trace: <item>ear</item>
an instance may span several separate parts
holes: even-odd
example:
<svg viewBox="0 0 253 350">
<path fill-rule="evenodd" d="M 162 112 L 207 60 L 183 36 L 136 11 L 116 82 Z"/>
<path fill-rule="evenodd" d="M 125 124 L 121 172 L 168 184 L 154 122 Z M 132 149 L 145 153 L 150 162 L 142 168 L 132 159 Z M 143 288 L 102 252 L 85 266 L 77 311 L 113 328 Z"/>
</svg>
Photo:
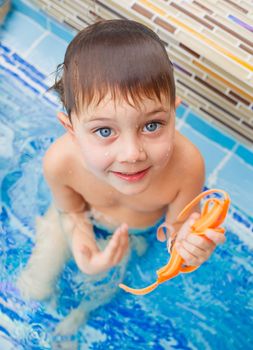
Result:
<svg viewBox="0 0 253 350">
<path fill-rule="evenodd" d="M 66 114 L 62 112 L 58 112 L 57 115 L 57 117 L 60 122 L 66 130 L 72 134 L 74 133 L 73 126 L 69 118 Z"/>
<path fill-rule="evenodd" d="M 179 108 L 178 107 L 182 102 L 181 98 L 177 96 L 176 95 L 175 105 L 175 109 Z"/>
</svg>

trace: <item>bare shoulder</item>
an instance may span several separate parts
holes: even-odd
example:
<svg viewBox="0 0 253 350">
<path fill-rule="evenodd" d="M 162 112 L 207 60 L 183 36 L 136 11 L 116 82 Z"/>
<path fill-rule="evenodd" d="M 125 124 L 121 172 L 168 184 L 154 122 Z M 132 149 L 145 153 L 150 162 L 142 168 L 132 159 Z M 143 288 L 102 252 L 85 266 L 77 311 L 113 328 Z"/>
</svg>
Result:
<svg viewBox="0 0 253 350">
<path fill-rule="evenodd" d="M 168 216 L 169 221 L 173 222 L 176 220 L 178 215 L 184 207 L 198 195 L 202 191 L 205 179 L 205 169 L 204 160 L 200 152 L 196 146 L 189 140 L 178 132 L 176 132 L 175 139 L 174 154 L 173 156 L 174 160 L 172 166 L 173 171 L 174 183 L 177 190 L 177 193 L 172 202 L 170 202 L 170 208 Z M 196 206 L 192 211 L 198 211 L 200 207 Z"/>
<path fill-rule="evenodd" d="M 178 171 L 185 177 L 190 181 L 192 180 L 194 181 L 198 180 L 199 181 L 204 182 L 205 172 L 205 165 L 203 157 L 200 151 L 191 141 L 177 131 L 176 136 L 176 143 L 177 163 Z"/>
<path fill-rule="evenodd" d="M 74 155 L 73 157 L 74 152 L 73 150 L 74 146 L 70 136 L 66 133 L 55 141 L 49 148 L 45 154 L 43 161 L 43 168 L 44 174 L 47 180 L 51 180 L 56 179 L 63 182 L 67 175 L 67 173 L 74 163 Z"/>
</svg>

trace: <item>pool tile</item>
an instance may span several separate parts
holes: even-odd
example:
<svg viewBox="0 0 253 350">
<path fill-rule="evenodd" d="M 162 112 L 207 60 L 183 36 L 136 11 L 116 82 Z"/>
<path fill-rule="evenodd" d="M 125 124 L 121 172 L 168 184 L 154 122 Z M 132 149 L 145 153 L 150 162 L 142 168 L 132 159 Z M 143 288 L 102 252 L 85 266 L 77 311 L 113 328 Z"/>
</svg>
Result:
<svg viewBox="0 0 253 350">
<path fill-rule="evenodd" d="M 63 62 L 65 53 L 68 43 L 60 39 L 53 34 L 49 33 L 34 49 L 28 56 L 27 60 L 36 66 L 42 72 L 48 74 L 55 72 L 57 65 Z"/>
<path fill-rule="evenodd" d="M 48 29 L 54 34 L 59 37 L 63 40 L 67 42 L 70 42 L 77 33 L 76 31 L 72 31 L 68 28 L 66 28 L 62 25 L 57 23 L 56 21 L 49 19 L 48 24 Z"/>
<path fill-rule="evenodd" d="M 183 118 L 185 115 L 188 109 L 187 107 L 182 104 L 181 105 L 180 104 L 178 108 L 177 106 L 176 112 L 176 116 L 179 118 Z"/>
<path fill-rule="evenodd" d="M 253 218 L 253 195 L 252 197 L 253 189 L 253 168 L 245 163 L 242 159 L 235 155 L 234 154 L 218 173 L 215 183 L 212 184 L 227 191 L 231 197 L 232 203 L 240 208 L 243 208 L 244 212 Z"/>
<path fill-rule="evenodd" d="M 14 49 L 20 53 L 21 55 L 25 55 L 26 52 L 37 39 L 42 36 L 45 30 L 39 25 L 35 22 L 24 15 L 16 11 L 12 11 L 7 17 L 5 23 L 0 29 L 0 39 L 2 43 L 10 48 Z"/>
<path fill-rule="evenodd" d="M 40 25 L 45 28 L 47 28 L 47 19 L 44 13 L 39 9 L 35 7 L 30 3 L 29 4 L 29 5 L 22 1 L 18 0 L 12 0 L 12 8 L 17 11 L 18 11 L 31 18 Z"/>
<path fill-rule="evenodd" d="M 30 4 L 29 5 L 22 1 L 18 0 L 13 0 L 12 2 L 12 6 L 13 10 L 20 12 L 33 20 L 44 28 L 44 29 L 49 30 L 54 34 L 60 38 L 66 41 L 70 42 L 73 38 L 76 35 L 77 31 L 71 29 L 63 24 L 57 23 L 57 21 L 52 18 L 48 17 L 42 10 Z"/>
<path fill-rule="evenodd" d="M 253 151 L 252 151 L 248 149 L 242 145 L 239 145 L 238 148 L 237 148 L 235 153 L 241 157 L 246 162 L 253 167 Z M 253 173 L 252 176 L 253 178 Z M 253 169 L 252 170 L 253 172 Z"/>
<path fill-rule="evenodd" d="M 219 145 L 202 135 L 197 131 L 192 128 L 188 125 L 184 124 L 180 130 L 180 134 L 181 133 L 185 136 L 190 139 L 193 144 L 199 149 L 203 156 L 205 160 L 206 166 L 206 177 L 208 177 L 213 171 L 224 157 L 226 155 L 226 151 L 220 147 L 219 146 Z"/>
<path fill-rule="evenodd" d="M 228 149 L 231 149 L 237 143 L 231 137 L 227 136 L 216 128 L 212 126 L 205 121 L 203 120 L 197 115 L 191 112 L 192 113 L 189 113 L 186 119 L 186 122 L 201 133 L 202 134 L 206 136 L 210 139 L 216 142 L 222 146 Z"/>
</svg>

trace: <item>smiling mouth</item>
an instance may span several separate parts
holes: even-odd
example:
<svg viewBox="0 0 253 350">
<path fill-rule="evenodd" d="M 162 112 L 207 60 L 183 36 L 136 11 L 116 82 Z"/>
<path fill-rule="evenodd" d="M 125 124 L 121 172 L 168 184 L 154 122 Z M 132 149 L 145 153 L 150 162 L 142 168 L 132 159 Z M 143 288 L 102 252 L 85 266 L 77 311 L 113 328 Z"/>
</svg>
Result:
<svg viewBox="0 0 253 350">
<path fill-rule="evenodd" d="M 132 173 L 115 172 L 115 171 L 112 172 L 114 175 L 126 181 L 131 182 L 135 182 L 141 180 L 148 172 L 150 168 L 150 167 L 148 168 L 138 172 Z"/>
</svg>

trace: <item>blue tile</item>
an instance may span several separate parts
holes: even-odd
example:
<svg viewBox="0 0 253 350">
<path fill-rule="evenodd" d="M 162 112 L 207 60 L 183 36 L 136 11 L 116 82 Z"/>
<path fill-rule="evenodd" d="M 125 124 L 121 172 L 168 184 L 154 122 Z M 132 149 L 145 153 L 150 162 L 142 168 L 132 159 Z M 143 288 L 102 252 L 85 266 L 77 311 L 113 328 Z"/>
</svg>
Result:
<svg viewBox="0 0 253 350">
<path fill-rule="evenodd" d="M 24 55 L 34 42 L 36 40 L 44 33 L 44 29 L 39 25 L 35 22 L 30 19 L 26 16 L 16 11 L 12 11 L 7 17 L 5 22 L 1 29 L 0 38 L 3 44 L 14 50 L 19 52 L 22 55 Z"/>
<path fill-rule="evenodd" d="M 233 218 L 237 221 L 242 224 L 246 227 L 248 228 L 252 227 L 253 223 L 253 218 L 251 217 L 245 216 L 245 214 L 240 212 L 240 209 L 236 208 L 237 209 L 233 211 Z"/>
<path fill-rule="evenodd" d="M 47 18 L 45 14 L 31 4 L 21 0 L 12 0 L 12 5 L 13 9 L 18 11 L 22 13 L 31 18 L 43 27 L 46 28 L 47 28 Z"/>
<path fill-rule="evenodd" d="M 253 189 L 253 168 L 248 165 L 241 159 L 234 154 L 219 172 L 216 181 L 216 186 L 225 190 L 230 194 L 232 202 L 233 203 L 240 208 L 247 214 L 251 217 L 253 217 L 253 195 L 252 197 Z"/>
<path fill-rule="evenodd" d="M 176 116 L 179 118 L 183 118 L 183 117 L 188 109 L 187 107 L 182 104 L 180 104 L 178 108 L 176 110 Z"/>
<path fill-rule="evenodd" d="M 248 149 L 245 147 L 241 145 L 239 145 L 238 148 L 237 148 L 235 153 L 241 157 L 246 162 L 252 166 L 253 166 L 253 152 Z"/>
<path fill-rule="evenodd" d="M 68 42 L 70 42 L 76 34 L 77 30 L 76 31 L 66 25 L 59 23 L 54 19 L 40 9 L 27 2 L 24 0 L 13 0 L 12 4 L 13 8 L 14 9 L 22 13 L 32 19 L 39 24 L 44 28 L 51 31 L 54 34 L 58 36 L 62 39 Z"/>
<path fill-rule="evenodd" d="M 36 66 L 38 69 L 46 74 L 50 74 L 55 72 L 57 65 L 63 62 L 65 53 L 68 43 L 60 39 L 53 34 L 48 34 L 34 49 L 28 56 L 27 60 Z"/>
<path fill-rule="evenodd" d="M 226 154 L 226 150 L 221 148 L 212 141 L 199 133 L 199 132 L 193 129 L 186 124 L 180 129 L 180 133 L 181 133 L 188 138 L 189 138 L 192 143 L 199 149 L 203 156 L 205 160 L 206 166 L 206 176 L 209 176 L 210 174 L 213 170 L 220 162 Z"/>
<path fill-rule="evenodd" d="M 28 63 L 16 53 L 13 53 L 11 56 L 11 58 L 15 63 L 17 65 L 18 69 L 22 69 L 20 68 L 27 70 L 27 71 L 35 76 L 40 79 L 43 80 L 47 77 L 43 74 L 32 65 Z"/>
<path fill-rule="evenodd" d="M 192 113 L 189 113 L 186 119 L 186 122 L 192 126 L 195 129 L 212 140 L 216 142 L 222 146 L 228 149 L 231 149 L 236 143 L 231 137 L 227 136 L 216 128 L 212 126 L 205 121 L 203 120 L 197 115 L 191 112 Z"/>
<path fill-rule="evenodd" d="M 48 21 L 49 25 L 48 29 L 54 34 L 58 36 L 62 39 L 69 43 L 77 33 L 77 31 L 71 30 L 62 25 L 51 19 Z"/>
<path fill-rule="evenodd" d="M 5 53 L 5 54 L 9 54 L 11 51 L 8 47 L 4 45 L 0 42 L 0 54 Z M 1 26 L 0 29 L 1 31 Z"/>
</svg>

